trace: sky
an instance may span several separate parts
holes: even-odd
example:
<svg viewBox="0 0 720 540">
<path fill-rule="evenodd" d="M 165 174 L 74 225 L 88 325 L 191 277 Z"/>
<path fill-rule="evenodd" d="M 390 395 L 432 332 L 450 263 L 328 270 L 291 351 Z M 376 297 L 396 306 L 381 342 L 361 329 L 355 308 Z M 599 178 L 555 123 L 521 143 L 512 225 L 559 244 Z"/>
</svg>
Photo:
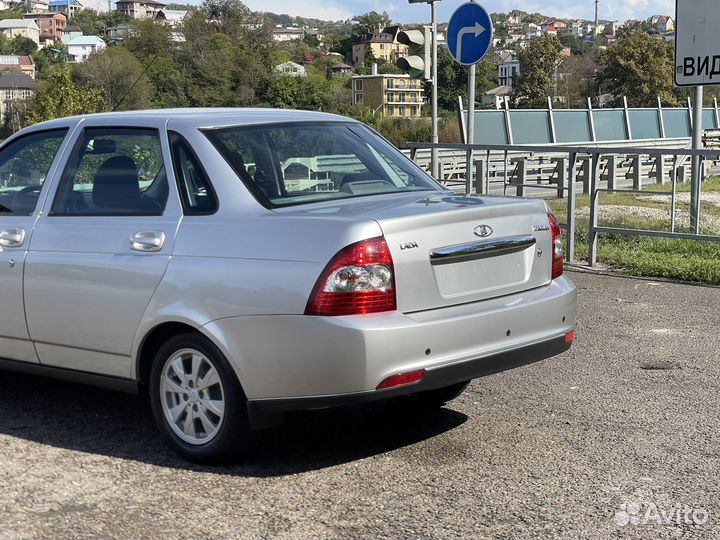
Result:
<svg viewBox="0 0 720 540">
<path fill-rule="evenodd" d="M 404 0 L 271 0 L 242 0 L 253 11 L 269 11 L 274 13 L 328 20 L 344 20 L 371 11 L 387 11 L 394 22 L 402 23 L 421 22 L 430 22 L 430 9 L 428 3 L 411 4 Z M 594 19 L 594 0 L 477 0 L 490 12 L 508 12 L 514 9 L 518 9 L 529 12 L 539 12 L 548 16 L 562 18 L 577 18 L 590 20 Z M 646 19 L 654 14 L 674 16 L 675 0 L 600 0 L 599 18 L 608 20 Z M 465 0 L 438 0 L 438 22 L 447 22 L 452 13 Z M 83 0 L 84 6 L 107 11 L 107 0 Z M 202 0 L 159 0 L 169 2 L 200 4 Z"/>
<path fill-rule="evenodd" d="M 326 20 L 342 20 L 370 11 L 387 11 L 395 23 L 430 22 L 430 8 L 428 4 L 410 4 L 405 0 L 274 0 L 243 0 L 250 9 L 257 11 L 270 11 L 274 13 L 316 18 Z M 562 18 L 579 18 L 591 20 L 594 18 L 594 0 L 478 0 L 489 12 L 506 12 L 516 9 Z M 665 14 L 674 16 L 675 0 L 600 0 L 600 18 L 610 20 L 645 19 L 655 14 Z M 463 0 L 438 0 L 438 21 L 446 22 Z"/>
</svg>

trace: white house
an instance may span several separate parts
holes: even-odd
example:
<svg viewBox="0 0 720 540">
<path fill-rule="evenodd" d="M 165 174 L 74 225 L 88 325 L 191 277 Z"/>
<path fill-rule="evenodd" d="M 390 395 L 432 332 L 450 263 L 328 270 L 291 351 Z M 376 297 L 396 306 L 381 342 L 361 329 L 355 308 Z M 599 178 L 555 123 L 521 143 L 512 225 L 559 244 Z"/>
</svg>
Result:
<svg viewBox="0 0 720 540">
<path fill-rule="evenodd" d="M 25 37 L 30 39 L 39 45 L 40 41 L 40 30 L 37 24 L 33 20 L 21 19 L 5 19 L 0 21 L 0 31 L 9 41 L 17 37 Z"/>
<path fill-rule="evenodd" d="M 65 28 L 62 34 L 62 38 L 61 39 L 62 43 L 67 45 L 67 43 L 79 37 L 83 37 L 84 35 L 81 29 L 77 27 L 73 26 L 69 26 Z"/>
<path fill-rule="evenodd" d="M 5 120 L 6 115 L 17 101 L 30 98 L 34 93 L 36 86 L 35 80 L 27 74 L 21 73 L 4 72 L 0 74 L 0 119 Z"/>
<path fill-rule="evenodd" d="M 291 76 L 296 77 L 302 77 L 306 76 L 306 68 L 302 65 L 291 61 L 287 61 L 274 67 L 274 71 L 279 74 Z"/>
<path fill-rule="evenodd" d="M 166 4 L 161 3 L 154 0 L 118 0 L 116 3 L 116 11 L 124 14 L 134 19 L 155 19 L 161 11 L 165 8 Z"/>
<path fill-rule="evenodd" d="M 508 86 L 499 86 L 486 92 L 482 95 L 481 100 L 482 105 L 492 105 L 496 109 L 501 109 L 510 96 L 512 91 L 512 88 Z"/>
<path fill-rule="evenodd" d="M 498 86 L 501 87 L 503 86 L 512 87 L 514 79 L 520 74 L 520 62 L 515 53 L 505 56 L 498 64 Z"/>
<path fill-rule="evenodd" d="M 272 37 L 273 41 L 279 42 L 296 40 L 300 40 L 304 37 L 305 33 L 304 29 L 293 27 L 286 27 L 278 26 L 272 29 Z"/>
<path fill-rule="evenodd" d="M 90 55 L 103 50 L 106 48 L 106 43 L 100 38 L 96 36 L 80 36 L 68 41 L 66 44 L 68 52 L 68 61 L 72 63 L 80 63 L 85 61 Z"/>
<path fill-rule="evenodd" d="M 188 10 L 173 10 L 164 8 L 157 12 L 156 17 L 155 15 L 156 20 L 160 21 L 174 29 L 179 26 L 184 22 L 188 15 Z"/>
</svg>

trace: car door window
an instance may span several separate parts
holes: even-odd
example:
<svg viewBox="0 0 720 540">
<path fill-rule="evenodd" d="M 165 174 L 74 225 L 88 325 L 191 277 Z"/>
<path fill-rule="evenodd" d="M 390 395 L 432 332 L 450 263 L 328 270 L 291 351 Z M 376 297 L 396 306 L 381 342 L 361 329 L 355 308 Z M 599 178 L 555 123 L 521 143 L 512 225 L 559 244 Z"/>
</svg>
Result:
<svg viewBox="0 0 720 540">
<path fill-rule="evenodd" d="M 94 216 L 111 215 L 162 215 L 167 203 L 169 188 L 162 156 L 160 134 L 158 130 L 139 128 L 87 128 L 81 137 L 65 170 L 50 215 L 90 215 Z"/>
<path fill-rule="evenodd" d="M 33 133 L 19 138 L 11 142 L 0 151 L 0 213 L 6 213 L 18 215 L 31 215 L 36 208 L 41 188 L 44 182 L 57 153 L 67 133 L 67 129 L 59 129 Z"/>
<path fill-rule="evenodd" d="M 170 132 L 169 135 L 172 153 L 174 171 L 180 192 L 184 213 L 190 215 L 205 215 L 214 213 L 218 207 L 217 199 L 211 183 L 204 169 L 187 141 L 179 133 Z"/>
</svg>

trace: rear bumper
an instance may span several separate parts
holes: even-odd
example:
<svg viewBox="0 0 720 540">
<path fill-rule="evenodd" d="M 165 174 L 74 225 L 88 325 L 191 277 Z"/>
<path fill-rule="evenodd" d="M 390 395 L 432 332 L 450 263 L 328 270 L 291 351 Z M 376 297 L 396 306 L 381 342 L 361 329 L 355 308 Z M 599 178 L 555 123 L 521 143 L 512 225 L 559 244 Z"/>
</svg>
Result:
<svg viewBox="0 0 720 540">
<path fill-rule="evenodd" d="M 356 401 L 356 395 L 377 394 L 375 389 L 381 381 L 392 375 L 423 369 L 428 373 L 423 384 L 431 385 L 439 373 L 446 373 L 439 384 L 453 384 L 452 373 L 460 373 L 465 380 L 483 373 L 484 364 L 507 360 L 506 354 L 543 356 L 544 345 L 562 337 L 576 326 L 576 289 L 571 280 L 564 276 L 542 287 L 516 294 L 479 302 L 414 313 L 390 312 L 362 316 L 322 317 L 299 315 L 265 315 L 219 319 L 201 328 L 221 349 L 235 370 L 249 400 L 263 408 L 262 402 L 303 402 L 312 398 L 323 402 L 328 395 L 331 402 Z"/>
<path fill-rule="evenodd" d="M 256 400 L 249 400 L 248 407 L 251 417 L 259 415 L 297 410 L 319 409 L 374 401 L 436 389 L 540 361 L 567 351 L 571 346 L 563 336 L 554 339 L 487 357 L 427 370 L 423 378 L 417 383 L 387 389 L 336 395 Z"/>
</svg>

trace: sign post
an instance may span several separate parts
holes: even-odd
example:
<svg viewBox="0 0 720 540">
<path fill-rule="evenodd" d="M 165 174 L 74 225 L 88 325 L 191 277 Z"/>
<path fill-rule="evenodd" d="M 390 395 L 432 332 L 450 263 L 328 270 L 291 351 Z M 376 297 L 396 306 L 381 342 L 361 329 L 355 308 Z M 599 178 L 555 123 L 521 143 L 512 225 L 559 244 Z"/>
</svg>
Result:
<svg viewBox="0 0 720 540">
<path fill-rule="evenodd" d="M 677 86 L 695 86 L 695 94 L 693 116 L 693 149 L 700 149 L 702 144 L 703 122 L 703 107 L 704 85 L 720 84 L 720 34 L 717 30 L 720 19 L 720 3 L 716 0 L 676 0 L 676 25 L 674 81 Z M 691 227 L 694 234 L 699 234 L 700 226 L 700 201 L 702 178 L 702 159 L 694 155 L 692 159 L 691 210 Z"/>
<path fill-rule="evenodd" d="M 470 145 L 474 144 L 475 87 L 476 64 L 486 55 L 492 44 L 493 29 L 491 19 L 487 11 L 480 5 L 472 1 L 463 4 L 457 8 L 451 17 L 448 25 L 447 34 L 448 49 L 455 60 L 462 65 L 469 66 L 468 83 L 468 116 L 466 124 L 466 144 Z M 466 168 L 466 195 L 470 194 L 472 189 L 474 169 L 473 162 L 473 151 L 470 146 L 467 151 Z"/>
</svg>

